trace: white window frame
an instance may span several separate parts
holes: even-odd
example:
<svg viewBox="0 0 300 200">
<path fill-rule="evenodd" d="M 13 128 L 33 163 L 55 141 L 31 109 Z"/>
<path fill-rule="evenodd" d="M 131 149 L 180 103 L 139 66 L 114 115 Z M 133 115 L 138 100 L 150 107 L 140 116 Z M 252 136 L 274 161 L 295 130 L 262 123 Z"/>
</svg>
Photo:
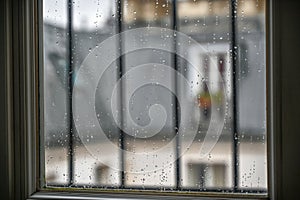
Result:
<svg viewBox="0 0 300 200">
<path fill-rule="evenodd" d="M 39 172 L 43 165 L 39 161 L 43 153 L 38 150 L 39 143 L 38 102 L 38 75 L 42 73 L 38 66 L 43 63 L 38 56 L 43 45 L 39 43 L 39 22 L 42 18 L 38 16 L 38 0 L 6 0 L 1 2 L 1 19 L 4 23 L 0 32 L 0 40 L 3 45 L 4 51 L 0 51 L 2 67 L 0 73 L 1 87 L 1 105 L 4 111 L 1 115 L 1 129 L 4 134 L 0 141 L 1 151 L 1 158 L 5 161 L 0 165 L 0 169 L 4 174 L 1 184 L 1 193 L 5 199 L 131 199 L 161 199 L 164 194 L 157 192 L 142 192 L 104 191 L 95 193 L 94 189 L 84 191 L 77 189 L 44 190 L 39 187 L 41 179 Z M 293 8 L 293 3 L 281 0 L 276 1 L 268 0 L 267 5 L 266 21 L 267 25 L 267 110 L 268 180 L 268 197 L 248 194 L 216 193 L 167 193 L 169 199 L 180 198 L 226 199 L 245 198 L 280 199 L 293 196 L 297 191 L 283 190 L 288 187 L 295 188 L 300 181 L 295 182 L 288 174 L 296 170 L 292 163 L 299 164 L 299 158 L 293 158 L 290 162 L 286 157 L 288 153 L 292 153 L 296 147 L 291 147 L 288 142 L 299 141 L 300 134 L 297 134 L 297 122 L 298 116 L 285 112 L 299 108 L 299 105 L 288 101 L 289 89 L 298 89 L 294 82 L 299 83 L 299 79 L 293 82 L 289 81 L 289 73 L 300 73 L 297 67 L 297 56 L 293 62 L 291 55 L 296 55 L 297 47 L 291 47 L 293 52 L 286 53 L 290 47 L 280 40 L 289 42 L 287 33 L 281 31 L 285 28 L 290 28 L 297 25 L 297 21 L 288 21 L 289 12 L 283 8 Z M 300 30 L 295 30 L 291 35 L 296 37 Z M 292 97 L 300 100 L 299 92 Z M 287 138 L 292 136 L 292 140 Z"/>
</svg>

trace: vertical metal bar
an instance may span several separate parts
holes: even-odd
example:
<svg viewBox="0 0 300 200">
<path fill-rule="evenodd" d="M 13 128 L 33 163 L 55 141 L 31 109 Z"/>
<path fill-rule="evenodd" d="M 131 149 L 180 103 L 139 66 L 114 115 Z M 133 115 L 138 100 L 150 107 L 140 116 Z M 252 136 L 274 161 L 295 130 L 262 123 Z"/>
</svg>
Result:
<svg viewBox="0 0 300 200">
<path fill-rule="evenodd" d="M 238 187 L 238 179 L 239 181 L 238 172 L 239 163 L 238 156 L 238 142 L 237 113 L 238 115 L 237 106 L 237 86 L 236 88 L 237 80 L 237 53 L 238 51 L 236 41 L 236 25 L 237 5 L 237 0 L 231 0 L 231 49 L 232 57 L 231 55 L 232 61 L 232 78 L 233 98 L 233 118 L 232 116 L 233 122 L 233 160 L 234 180 L 234 191 L 237 191 Z"/>
<path fill-rule="evenodd" d="M 176 146 L 176 171 L 176 189 L 180 189 L 181 185 L 181 181 L 180 164 L 180 139 L 177 132 L 179 129 L 180 124 L 179 119 L 179 113 L 178 103 L 176 97 L 178 93 L 178 82 L 176 74 L 176 72 L 175 72 L 174 77 L 174 81 L 176 94 L 174 98 L 175 112 L 175 124 L 176 130 L 175 128 Z M 173 27 L 172 27 L 174 31 L 177 31 L 177 1 L 175 0 L 173 0 L 172 10 L 173 22 Z M 173 35 L 174 39 L 174 53 L 175 51 L 174 58 L 174 67 L 175 71 L 179 71 L 178 70 L 178 66 L 177 51 L 177 34 L 175 34 Z"/>
<path fill-rule="evenodd" d="M 124 90 L 123 81 L 121 81 L 120 86 L 120 120 L 121 124 L 120 125 L 121 129 L 119 133 L 120 134 L 119 139 L 121 151 L 121 188 L 125 188 L 125 157 L 124 153 L 125 147 L 125 133 L 123 132 L 124 118 L 123 111 L 124 93 L 123 88 Z M 119 45 L 119 50 L 120 56 L 118 61 L 119 67 L 119 73 L 118 78 L 122 78 L 124 72 L 122 55 L 123 47 L 122 42 L 123 42 L 121 37 L 119 33 L 123 32 L 122 31 L 122 13 L 123 15 L 122 8 L 122 1 L 120 0 L 118 2 L 117 8 L 117 12 L 118 18 L 117 17 L 118 23 L 118 28 L 117 32 L 119 35 L 119 43 L 116 45 Z"/>
<path fill-rule="evenodd" d="M 69 182 L 69 186 L 73 185 L 74 181 L 74 171 L 73 167 L 74 161 L 74 154 L 73 156 L 74 151 L 73 140 L 74 140 L 73 127 L 73 113 L 72 100 L 73 80 L 73 41 L 72 35 L 73 21 L 73 9 L 72 0 L 68 0 L 68 12 L 67 10 L 68 18 L 68 28 L 69 38 L 68 36 L 69 41 L 69 45 L 68 52 L 69 50 L 68 61 L 68 75 L 67 73 L 68 79 L 68 94 L 69 124 L 69 131 L 68 129 L 69 135 Z"/>
</svg>

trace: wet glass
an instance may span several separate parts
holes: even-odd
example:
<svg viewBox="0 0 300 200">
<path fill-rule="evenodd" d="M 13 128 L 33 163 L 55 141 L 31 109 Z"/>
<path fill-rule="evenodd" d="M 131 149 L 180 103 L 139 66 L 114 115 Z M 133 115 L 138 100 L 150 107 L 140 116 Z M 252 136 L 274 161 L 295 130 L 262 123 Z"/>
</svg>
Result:
<svg viewBox="0 0 300 200">
<path fill-rule="evenodd" d="M 44 18 L 43 34 L 44 48 L 44 111 L 45 159 L 48 161 L 45 163 L 46 185 L 63 185 L 67 186 L 71 185 L 78 186 L 90 185 L 99 186 L 109 186 L 113 187 L 120 185 L 120 173 L 117 169 L 120 164 L 120 155 L 118 151 L 113 151 L 109 150 L 96 157 L 90 154 L 90 150 L 99 145 L 106 145 L 99 134 L 89 130 L 93 125 L 88 126 L 85 132 L 80 138 L 77 132 L 74 123 L 75 123 L 73 115 L 77 106 L 87 99 L 81 97 L 76 101 L 70 97 L 72 92 L 71 86 L 76 82 L 76 86 L 83 97 L 88 89 L 81 85 L 86 82 L 96 82 L 89 77 L 76 81 L 76 75 L 84 60 L 103 41 L 116 33 L 117 29 L 116 4 L 107 0 L 91 1 L 79 1 L 75 0 L 70 4 L 66 1 L 44 1 Z M 99 82 L 99 86 L 95 92 L 95 96 L 96 100 L 95 109 L 96 114 L 105 132 L 109 137 L 111 142 L 118 147 L 119 135 L 119 131 L 116 125 L 113 123 L 112 116 L 108 109 L 110 103 L 105 99 L 111 96 L 111 92 L 117 80 L 118 68 L 118 62 L 113 62 L 109 68 L 105 71 L 105 75 Z M 113 167 L 109 167 L 104 163 L 98 160 L 106 160 Z M 117 44 L 111 44 L 113 51 L 117 52 Z M 72 101 L 74 105 L 70 108 Z"/>
<path fill-rule="evenodd" d="M 173 139 L 175 133 L 174 126 L 174 106 L 172 106 L 174 99 L 174 94 L 166 88 L 158 84 L 153 83 L 135 86 L 138 82 L 135 76 L 145 77 L 145 80 L 152 77 L 156 77 L 163 73 L 160 68 L 160 65 L 172 66 L 172 55 L 168 52 L 158 49 L 150 49 L 142 48 L 139 50 L 126 53 L 122 58 L 124 74 L 128 73 L 123 82 L 123 102 L 125 113 L 124 115 L 123 128 L 129 131 L 124 131 L 124 143 L 125 179 L 124 184 L 129 187 L 146 188 L 173 188 L 175 185 L 175 165 L 172 158 L 176 154 L 175 149 L 175 143 Z M 173 25 L 172 14 L 173 5 L 169 0 L 143 1 L 128 0 L 123 2 L 123 13 L 122 30 L 127 31 L 138 28 L 157 27 L 171 29 Z M 146 42 L 154 44 L 160 44 L 168 46 L 173 45 L 168 41 L 164 41 L 164 32 L 157 34 L 144 31 L 145 35 L 133 34 L 127 34 L 122 37 L 122 43 L 124 51 L 128 51 L 134 46 L 142 46 Z M 148 113 L 155 105 L 161 105 L 166 112 L 166 116 L 161 112 L 156 112 L 153 117 L 159 120 L 155 123 L 152 123 Z M 128 118 L 132 118 L 137 125 L 142 126 L 146 129 L 144 133 L 138 133 L 129 122 Z M 165 74 L 164 77 L 169 86 L 174 87 L 174 79 L 173 74 Z M 157 127 L 161 126 L 159 122 L 166 120 L 161 130 L 156 132 Z M 126 91 L 136 89 L 133 96 L 129 96 Z M 156 151 L 169 144 L 171 147 L 156 153 Z M 143 66 L 150 70 L 139 70 Z M 149 128 L 144 127 L 151 124 Z"/>
<path fill-rule="evenodd" d="M 238 171 L 239 187 L 243 190 L 254 190 L 258 189 L 262 191 L 267 191 L 267 156 L 266 117 L 266 27 L 265 9 L 266 2 L 261 0 L 257 1 L 251 0 L 237 0 L 237 35 L 236 35 L 238 51 L 237 90 L 238 102 L 237 108 L 238 140 L 239 140 L 238 147 L 239 156 L 238 154 L 239 166 Z"/>
<path fill-rule="evenodd" d="M 207 1 L 203 0 L 193 1 L 178 1 L 178 29 L 199 43 L 189 48 L 191 49 L 177 49 L 180 51 L 187 51 L 191 61 L 190 63 L 179 57 L 179 68 L 190 82 L 193 96 L 190 100 L 194 103 L 194 108 L 189 114 L 193 115 L 193 122 L 198 124 L 197 133 L 193 142 L 188 150 L 183 155 L 180 162 L 181 168 L 181 183 L 183 188 L 191 188 L 197 190 L 210 191 L 232 189 L 234 185 L 233 154 L 232 136 L 233 128 L 233 114 L 232 110 L 233 100 L 232 77 L 231 52 L 231 9 L 230 1 L 225 0 L 213 1 Z M 216 120 L 216 123 L 224 124 L 222 131 L 207 132 L 212 120 Z M 186 92 L 189 88 L 180 87 L 180 98 L 187 98 Z M 201 157 L 201 152 L 205 146 L 211 150 Z M 217 99 L 215 105 L 212 104 L 212 98 Z M 203 48 L 208 50 L 203 52 Z M 180 141 L 184 143 L 187 141 Z"/>
<path fill-rule="evenodd" d="M 43 167 L 46 187 L 87 187 L 149 190 L 158 190 L 216 192 L 238 192 L 267 193 L 266 85 L 265 0 L 237 0 L 233 10 L 233 1 L 223 0 L 125 0 L 121 1 L 99 0 L 51 1 L 43 0 L 43 55 L 41 101 L 42 152 L 44 156 Z"/>
<path fill-rule="evenodd" d="M 59 1 L 45 1 L 43 5 L 43 35 L 44 55 L 43 62 L 44 98 L 42 104 L 45 111 L 43 114 L 45 120 L 41 123 L 44 131 L 44 141 L 42 147 L 44 154 L 44 162 L 41 166 L 45 166 L 45 181 L 47 185 L 50 184 L 66 185 L 69 179 L 68 156 L 69 129 L 68 100 L 68 93 L 67 89 L 68 85 L 67 70 L 68 61 L 67 40 L 67 2 L 64 0 Z"/>
<path fill-rule="evenodd" d="M 93 54 L 99 48 L 99 44 L 116 33 L 118 27 L 116 5 L 113 1 L 105 0 L 96 1 L 92 0 L 83 1 L 75 0 L 73 3 L 73 7 L 72 50 L 72 60 L 74 72 L 74 79 L 76 78 L 78 71 L 84 64 L 85 59 L 95 59 L 99 55 Z M 117 169 L 120 164 L 120 155 L 119 151 L 111 150 L 107 146 L 105 153 L 103 150 L 95 155 L 90 151 L 95 151 L 100 146 L 106 146 L 107 142 L 102 139 L 105 137 L 92 129 L 96 124 L 89 124 L 81 135 L 79 135 L 76 126 L 76 117 L 73 128 L 75 141 L 74 139 L 73 185 L 83 186 L 86 185 L 92 186 L 113 187 L 120 185 L 120 173 Z M 113 62 L 98 82 L 94 79 L 88 76 L 80 80 L 74 80 L 75 85 L 79 93 L 83 93 L 81 98 L 73 99 L 73 113 L 78 106 L 85 107 L 84 101 L 88 101 L 85 94 L 92 89 L 82 85 L 85 82 L 91 82 L 97 84 L 97 88 L 95 92 L 95 113 L 97 118 L 110 142 L 114 145 L 118 147 L 119 131 L 113 119 L 109 108 L 111 103 L 106 99 L 110 98 L 113 88 L 117 81 L 119 71 L 117 62 Z M 118 47 L 116 43 L 111 43 L 112 52 L 116 52 Z M 98 68 L 104 68 L 103 66 L 97 65 Z M 84 124 L 78 124 L 79 126 Z"/>
</svg>

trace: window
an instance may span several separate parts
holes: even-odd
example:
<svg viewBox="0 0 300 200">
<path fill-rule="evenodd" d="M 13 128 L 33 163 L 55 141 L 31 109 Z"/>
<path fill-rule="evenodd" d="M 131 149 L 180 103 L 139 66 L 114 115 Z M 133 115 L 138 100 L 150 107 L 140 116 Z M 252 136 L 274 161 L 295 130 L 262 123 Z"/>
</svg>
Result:
<svg viewBox="0 0 300 200">
<path fill-rule="evenodd" d="M 127 191 L 120 190 L 121 195 L 113 195 L 116 190 L 107 195 L 103 193 L 96 193 L 92 194 L 87 191 L 94 191 L 94 188 L 88 190 L 64 188 L 44 187 L 38 181 L 44 182 L 44 177 L 36 173 L 45 168 L 39 164 L 45 164 L 43 159 L 44 153 L 38 151 L 37 147 L 39 143 L 37 140 L 40 136 L 42 144 L 44 144 L 44 124 L 38 122 L 39 118 L 43 122 L 43 111 L 39 117 L 37 111 L 44 109 L 43 100 L 43 60 L 38 56 L 43 50 L 43 43 L 38 38 L 43 36 L 42 31 L 42 24 L 38 23 L 43 17 L 36 12 L 42 10 L 41 1 L 33 1 L 21 0 L 15 1 L 5 0 L 0 3 L 0 18 L 2 22 L 0 32 L 0 41 L 3 51 L 0 50 L 1 62 L 1 82 L 0 86 L 1 104 L 1 156 L 0 168 L 3 173 L 0 190 L 3 199 L 80 199 L 102 199 L 106 197 L 139 198 L 152 198 L 161 197 L 150 195 L 136 195 L 150 193 L 149 191 L 135 193 L 130 196 Z M 266 46 L 267 104 L 267 141 L 268 151 L 267 155 L 268 161 L 268 196 L 264 199 L 297 199 L 299 185 L 298 176 L 299 172 L 298 168 L 299 158 L 296 156 L 299 138 L 298 129 L 299 116 L 297 111 L 299 107 L 299 80 L 298 75 L 300 69 L 297 64 L 297 49 L 299 45 L 299 30 L 297 29 L 299 4 L 295 1 L 266 1 Z M 210 196 L 214 199 L 223 199 L 227 197 L 249 198 L 249 194 L 224 193 L 220 192 L 214 193 L 197 191 L 188 193 L 192 195 L 205 196 Z M 176 198 L 188 194 L 184 192 L 173 192 Z M 73 191 L 86 191 L 79 194 Z M 188 163 L 198 165 L 197 161 Z M 258 194 L 251 198 L 258 198 Z M 42 101 L 37 101 L 39 96 Z M 44 147 L 39 149 L 43 151 Z"/>
<path fill-rule="evenodd" d="M 249 193 L 267 194 L 266 79 L 266 44 L 265 18 L 266 2 L 262 0 L 240 0 L 236 1 L 216 0 L 180 0 L 176 1 L 162 0 L 131 0 L 117 1 L 101 0 L 69 1 L 63 0 L 53 1 L 43 0 L 43 58 L 41 86 L 41 121 L 43 140 L 41 146 L 45 158 L 42 169 L 43 184 L 45 188 L 67 187 L 76 188 L 90 188 L 132 190 L 151 190 L 185 192 L 204 192 Z"/>
</svg>

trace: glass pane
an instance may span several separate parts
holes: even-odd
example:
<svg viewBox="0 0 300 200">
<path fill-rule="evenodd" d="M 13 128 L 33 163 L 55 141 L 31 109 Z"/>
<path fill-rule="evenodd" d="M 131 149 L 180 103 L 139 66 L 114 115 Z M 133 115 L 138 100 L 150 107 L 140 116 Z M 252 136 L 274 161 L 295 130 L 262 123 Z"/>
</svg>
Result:
<svg viewBox="0 0 300 200">
<path fill-rule="evenodd" d="M 172 55 L 168 52 L 158 49 L 144 47 L 145 41 L 154 45 L 159 44 L 168 46 L 172 45 L 169 41 L 165 41 L 161 34 L 152 33 L 144 30 L 145 35 L 141 35 L 137 33 L 125 34 L 122 39 L 124 51 L 129 51 L 136 46 L 139 50 L 128 52 L 123 57 L 123 61 L 125 76 L 123 83 L 124 97 L 123 101 L 124 111 L 124 123 L 123 130 L 127 133 L 124 138 L 125 186 L 129 187 L 148 188 L 170 188 L 175 186 L 175 165 L 172 158 L 175 154 L 175 141 L 173 139 L 175 133 L 174 128 L 174 106 L 172 106 L 174 95 L 169 89 L 158 84 L 154 84 L 155 77 L 161 76 L 165 79 L 168 86 L 174 89 L 174 78 L 172 74 L 163 71 L 159 65 L 172 66 Z M 124 31 L 133 30 L 137 28 L 157 27 L 162 28 L 172 28 L 172 4 L 167 0 L 154 0 L 142 1 L 128 0 L 123 3 L 124 13 L 122 27 Z M 143 132 L 138 132 L 135 127 L 136 125 L 142 129 Z M 131 97 L 128 93 L 132 90 L 135 90 Z M 131 124 L 129 118 L 137 125 Z M 154 118 L 159 119 L 155 122 L 151 121 Z M 144 78 L 139 80 L 136 76 Z M 161 125 L 162 120 L 166 122 Z M 162 130 L 157 130 L 160 126 Z M 157 107 L 158 104 L 163 107 Z M 152 111 L 153 116 L 149 113 Z M 163 147 L 170 146 L 167 148 Z"/>
<path fill-rule="evenodd" d="M 215 192 L 241 193 L 246 192 L 267 194 L 266 99 L 266 37 L 265 0 L 239 0 L 235 1 L 223 0 L 124 0 L 120 1 L 100 0 L 43 0 L 43 55 L 41 99 L 41 123 L 43 144 L 40 148 L 44 151 L 45 187 L 110 188 L 128 190 L 139 190 Z"/>
<path fill-rule="evenodd" d="M 194 107 L 188 114 L 193 116 L 192 120 L 197 127 L 197 132 L 194 140 L 187 151 L 183 155 L 181 159 L 181 183 L 184 188 L 191 188 L 197 190 L 209 191 L 229 189 L 233 189 L 233 173 L 232 124 L 232 107 L 233 103 L 232 96 L 232 70 L 230 48 L 231 50 L 231 32 L 230 1 L 224 0 L 214 1 L 198 0 L 194 1 L 187 0 L 178 2 L 178 23 L 179 31 L 186 34 L 198 43 L 187 49 L 179 47 L 179 51 L 187 52 L 187 58 L 179 58 L 179 69 L 191 83 L 192 99 L 185 100 L 193 102 Z M 180 91 L 180 95 L 182 99 L 189 98 L 186 93 L 189 89 L 181 86 Z M 209 129 L 212 121 L 223 126 L 222 129 L 216 130 Z M 215 105 L 211 104 L 216 98 Z M 182 143 L 188 142 L 183 140 Z"/>
<path fill-rule="evenodd" d="M 104 132 L 102 134 L 93 128 L 96 126 L 89 117 L 85 120 L 86 124 L 79 119 L 74 121 L 75 138 L 74 145 L 74 177 L 73 184 L 76 186 L 117 186 L 121 183 L 119 170 L 120 162 L 120 156 L 119 151 L 110 149 L 110 145 L 118 146 L 119 138 L 119 131 L 114 121 L 110 109 L 110 102 L 106 100 L 111 98 L 112 92 L 117 80 L 119 71 L 117 61 L 111 63 L 109 67 L 101 66 L 87 60 L 93 60 L 102 59 L 97 57 L 97 52 L 100 44 L 108 38 L 115 35 L 118 27 L 116 5 L 113 1 L 107 0 L 100 0 L 96 1 L 92 0 L 75 0 L 73 3 L 73 41 L 72 56 L 74 73 L 75 77 L 82 77 L 75 80 L 75 87 L 78 97 L 73 100 L 73 111 L 75 115 L 82 110 L 88 110 L 90 109 L 85 102 L 90 101 L 89 94 L 93 92 L 95 99 L 95 106 L 94 111 L 97 117 L 97 123 L 100 124 Z M 76 76 L 85 72 L 78 71 L 84 66 L 88 68 L 96 67 L 100 70 L 105 70 L 99 80 L 88 75 Z M 110 49 L 115 54 L 118 48 L 116 43 L 112 43 Z M 94 92 L 89 85 L 96 85 L 97 87 Z M 81 129 L 77 126 L 87 126 Z M 103 137 L 108 137 L 108 140 L 104 140 Z"/>
<path fill-rule="evenodd" d="M 45 98 L 44 99 L 45 137 L 46 181 L 46 185 L 64 185 L 85 186 L 83 185 L 118 186 L 120 183 L 120 173 L 119 169 L 120 161 L 120 156 L 119 151 L 113 151 L 108 148 L 104 148 L 108 151 L 98 154 L 94 152 L 98 150 L 98 147 L 107 145 L 98 132 L 91 130 L 93 123 L 86 126 L 84 130 L 78 133 L 76 127 L 82 125 L 74 119 L 78 106 L 82 109 L 88 109 L 84 103 L 88 100 L 86 95 L 89 89 L 87 85 L 95 84 L 99 85 L 94 92 L 96 101 L 95 106 L 96 114 L 100 124 L 114 146 L 119 146 L 119 131 L 117 127 L 113 122 L 112 115 L 109 111 L 110 104 L 106 99 L 110 97 L 115 84 L 117 80 L 119 71 L 117 62 L 113 62 L 104 73 L 103 77 L 98 82 L 90 77 L 85 77 L 74 80 L 85 58 L 93 56 L 92 53 L 102 41 L 115 34 L 117 29 L 116 12 L 116 7 L 114 3 L 108 0 L 95 1 L 91 0 L 83 1 L 72 1 L 71 7 L 67 1 L 45 1 L 44 6 L 44 83 Z M 71 94 L 70 84 L 74 84 L 76 88 L 78 98 L 74 99 Z M 117 52 L 117 44 L 111 44 L 112 51 Z M 72 101 L 72 110 L 69 108 Z M 70 16 L 70 10 L 73 12 Z M 70 77 L 73 79 L 70 83 Z"/>
<path fill-rule="evenodd" d="M 267 188 L 267 166 L 266 123 L 266 53 L 265 10 L 265 1 L 261 0 L 237 0 L 238 7 L 237 16 L 237 43 L 239 59 L 238 62 L 238 82 L 237 86 L 238 98 L 238 113 L 237 118 L 238 122 L 239 142 L 238 148 L 239 156 L 239 187 L 244 190 L 260 190 L 265 191 Z"/>
<path fill-rule="evenodd" d="M 64 185 L 68 183 L 69 179 L 68 155 L 69 129 L 68 98 L 68 93 L 67 89 L 68 85 L 67 72 L 68 58 L 67 45 L 67 2 L 64 0 L 58 1 L 45 1 L 43 7 L 44 24 L 43 25 L 44 63 L 43 71 L 44 73 L 44 98 L 43 102 L 44 108 L 44 122 L 42 122 L 44 133 L 45 170 L 46 185 L 53 185 L 60 184 Z"/>
</svg>

